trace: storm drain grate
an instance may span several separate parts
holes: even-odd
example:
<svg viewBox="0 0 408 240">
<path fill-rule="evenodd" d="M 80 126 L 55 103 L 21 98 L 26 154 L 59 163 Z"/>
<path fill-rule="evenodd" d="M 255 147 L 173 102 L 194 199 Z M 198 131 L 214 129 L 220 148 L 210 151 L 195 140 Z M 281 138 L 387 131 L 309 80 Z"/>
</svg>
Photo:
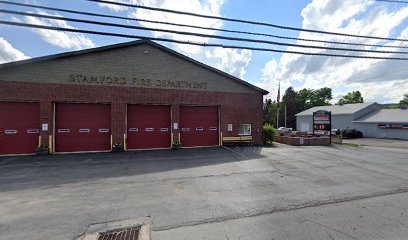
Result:
<svg viewBox="0 0 408 240">
<path fill-rule="evenodd" d="M 126 228 L 128 229 L 124 229 L 112 231 L 104 233 L 100 233 L 98 240 L 138 240 L 139 228 Z"/>
</svg>

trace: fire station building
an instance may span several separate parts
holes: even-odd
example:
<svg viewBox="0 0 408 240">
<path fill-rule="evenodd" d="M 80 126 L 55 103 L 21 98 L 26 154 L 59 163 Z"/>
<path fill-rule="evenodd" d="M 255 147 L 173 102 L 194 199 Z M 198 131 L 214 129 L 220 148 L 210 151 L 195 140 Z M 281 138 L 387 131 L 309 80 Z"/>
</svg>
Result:
<svg viewBox="0 0 408 240">
<path fill-rule="evenodd" d="M 128 150 L 170 148 L 173 141 L 180 141 L 182 147 L 221 146 L 224 137 L 251 136 L 254 144 L 261 144 L 263 113 L 262 109 L 263 97 L 268 92 L 235 77 L 199 62 L 152 41 L 143 40 L 137 41 L 13 62 L 0 65 L 0 155 L 17 154 L 33 154 L 40 144 L 48 144 L 52 153 L 110 151 L 113 144 L 120 143 Z"/>
</svg>

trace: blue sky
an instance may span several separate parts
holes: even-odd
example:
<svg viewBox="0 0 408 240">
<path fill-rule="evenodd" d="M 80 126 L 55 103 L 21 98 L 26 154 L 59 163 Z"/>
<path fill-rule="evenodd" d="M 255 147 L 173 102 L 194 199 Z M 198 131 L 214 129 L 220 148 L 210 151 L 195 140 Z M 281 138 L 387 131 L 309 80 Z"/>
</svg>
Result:
<svg viewBox="0 0 408 240">
<path fill-rule="evenodd" d="M 360 90 L 367 101 L 388 102 L 397 102 L 408 89 L 408 69 L 405 61 L 368 60 L 305 56 L 243 50 L 219 49 L 189 46 L 163 43 L 167 46 L 186 55 L 234 75 L 270 91 L 270 96 L 275 98 L 277 83 L 281 81 L 282 89 L 294 85 L 295 89 L 329 87 L 333 89 L 334 101 L 349 91 Z M 132 3 L 226 17 L 253 20 L 289 26 L 376 36 L 408 38 L 408 4 L 396 4 L 363 0 L 293 0 L 277 1 L 263 0 L 253 1 L 219 0 L 119 0 Z M 132 40 L 122 38 L 32 30 L 24 28 L 0 25 L 0 62 L 5 62 L 34 57 L 123 42 Z M 364 43 L 401 45 L 405 43 L 347 38 L 276 29 L 268 27 L 189 17 L 128 8 L 121 8 L 78 0 L 15 0 L 21 2 L 93 12 L 182 23 L 212 27 L 267 33 L 295 37 Z M 45 21 L 40 19 L 0 14 L 0 18 L 10 20 L 41 24 L 134 34 L 204 42 L 242 45 L 273 48 L 283 50 L 288 49 L 284 47 L 198 38 L 181 37 L 173 34 L 154 33 L 146 31 L 130 30 L 58 21 Z M 164 26 L 132 21 L 108 20 L 115 22 L 162 28 Z M 260 38 L 246 35 L 221 33 L 214 31 L 208 31 L 204 33 L 253 38 Z M 26 11 L 29 8 L 8 6 L 0 3 L 1 8 Z M 51 11 L 45 11 L 41 13 L 78 17 L 78 15 L 67 14 Z M 289 49 L 300 51 L 316 51 L 290 47 Z M 177 30 L 192 30 L 183 28 L 173 28 Z M 391 50 L 402 51 L 406 49 L 397 48 Z M 92 19 L 91 17 L 79 16 L 84 19 Z M 321 52 L 334 53 L 322 49 Z M 294 39 L 291 43 L 297 43 Z M 283 40 L 269 39 L 279 41 Z"/>
</svg>

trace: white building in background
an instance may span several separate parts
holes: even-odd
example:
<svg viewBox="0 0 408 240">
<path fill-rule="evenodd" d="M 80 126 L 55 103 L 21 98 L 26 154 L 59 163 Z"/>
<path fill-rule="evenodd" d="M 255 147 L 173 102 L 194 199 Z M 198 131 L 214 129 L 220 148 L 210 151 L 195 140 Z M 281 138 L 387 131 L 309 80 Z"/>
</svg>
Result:
<svg viewBox="0 0 408 240">
<path fill-rule="evenodd" d="M 332 129 L 343 129 L 347 128 L 356 129 L 363 132 L 363 137 L 401 139 L 408 140 L 408 110 L 404 109 L 382 109 L 381 105 L 376 103 L 361 103 L 357 104 L 350 104 L 326 106 L 315 107 L 296 114 L 297 124 L 297 131 L 312 131 L 313 118 L 312 120 L 313 112 L 320 110 L 330 111 L 332 114 Z"/>
</svg>

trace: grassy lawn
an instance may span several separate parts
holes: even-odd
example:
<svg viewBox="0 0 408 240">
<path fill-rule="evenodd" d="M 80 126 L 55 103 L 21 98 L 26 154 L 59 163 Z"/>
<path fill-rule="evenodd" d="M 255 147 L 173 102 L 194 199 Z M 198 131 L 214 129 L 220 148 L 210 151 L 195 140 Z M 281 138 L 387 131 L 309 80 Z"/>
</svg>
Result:
<svg viewBox="0 0 408 240">
<path fill-rule="evenodd" d="M 343 146 L 349 147 L 360 148 L 361 146 L 361 145 L 353 143 L 341 143 L 343 144 L 337 143 L 333 143 L 336 144 Z"/>
</svg>

